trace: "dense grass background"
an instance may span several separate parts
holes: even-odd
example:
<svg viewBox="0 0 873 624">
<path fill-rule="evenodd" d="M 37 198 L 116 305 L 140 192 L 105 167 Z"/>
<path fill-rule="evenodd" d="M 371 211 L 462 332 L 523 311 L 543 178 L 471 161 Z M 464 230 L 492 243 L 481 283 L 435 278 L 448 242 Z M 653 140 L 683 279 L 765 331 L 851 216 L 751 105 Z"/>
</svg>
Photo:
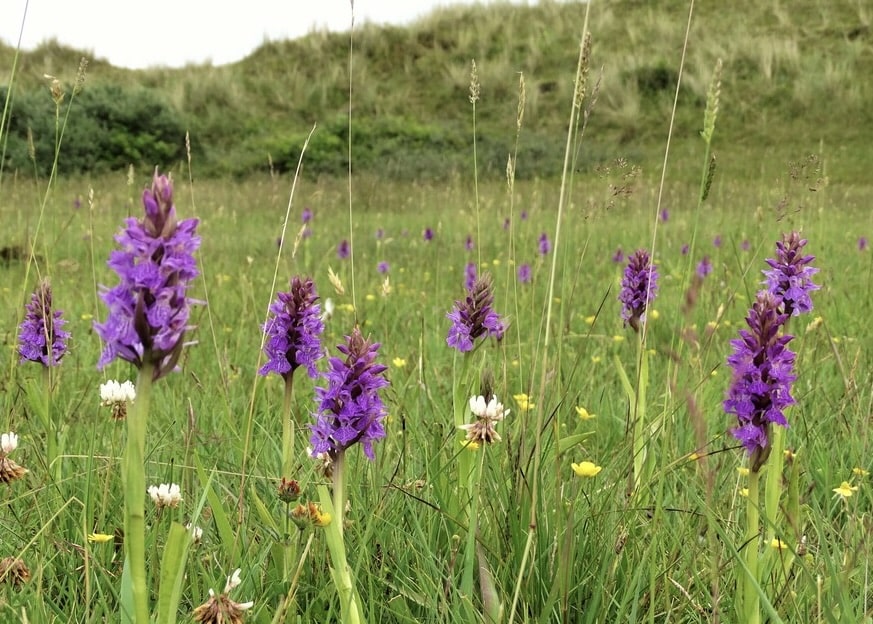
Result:
<svg viewBox="0 0 873 624">
<path fill-rule="evenodd" d="M 473 365 L 493 372 L 496 392 L 514 411 L 499 428 L 504 441 L 486 450 L 480 483 L 479 540 L 506 618 L 518 582 L 517 622 L 735 621 L 735 581 L 744 544 L 743 462 L 720 404 L 730 379 L 724 361 L 782 232 L 801 228 L 819 268 L 814 317 L 793 319 L 798 377 L 786 441 L 797 453 L 797 472 L 785 471 L 801 492 L 801 522 L 778 528 L 790 551 L 764 550 L 764 590 L 783 622 L 870 621 L 870 513 L 871 315 L 873 258 L 857 241 L 873 235 L 864 137 L 870 46 L 864 4 L 742 3 L 728 39 L 715 6 L 694 13 L 689 65 L 661 204 L 670 217 L 658 219 L 660 167 L 687 6 L 616 3 L 594 4 L 592 68 L 606 68 L 572 179 L 556 251 L 555 293 L 548 299 L 551 256 L 538 256 L 537 239 L 544 231 L 554 240 L 565 129 L 581 24 L 580 6 L 446 10 L 408 29 L 361 29 L 356 35 L 353 149 L 364 171 L 353 178 L 351 233 L 348 182 L 303 166 L 279 257 L 293 165 L 312 121 L 319 121 L 323 154 L 342 159 L 346 140 L 348 37 L 316 34 L 297 42 L 268 44 L 237 66 L 125 72 L 92 61 L 82 97 L 102 79 L 128 89 L 144 84 L 192 129 L 192 169 L 172 162 L 179 216 L 201 218 L 200 278 L 194 283 L 196 342 L 183 357 L 182 372 L 159 382 L 154 391 L 147 449 L 147 482 L 179 482 L 185 500 L 178 511 L 147 514 L 150 572 L 155 577 L 170 520 L 195 521 L 205 532 L 189 561 L 179 618 L 185 617 L 238 566 L 244 571 L 235 598 L 256 601 L 248 621 L 270 622 L 290 585 L 279 567 L 285 508 L 274 493 L 280 475 L 282 383 L 257 377 L 262 324 L 274 292 L 294 274 L 312 275 L 321 296 L 338 304 L 323 339 L 331 350 L 357 322 L 382 345 L 382 361 L 390 366 L 388 437 L 377 447 L 374 464 L 352 451 L 346 549 L 371 622 L 477 622 L 488 598 L 462 595 L 457 586 L 466 528 L 448 509 L 457 508 L 459 435 L 452 423 L 453 354 L 444 343 L 452 301 L 461 297 L 466 262 L 494 273 L 497 309 L 511 319 L 506 338 L 477 350 Z M 105 262 L 123 218 L 140 213 L 140 190 L 150 181 L 152 165 L 48 179 L 41 159 L 27 170 L 5 166 L 0 182 L 3 246 L 24 252 L 0 267 L 4 346 L 0 356 L 0 429 L 22 436 L 14 458 L 31 472 L 0 493 L 0 556 L 21 556 L 34 577 L 19 589 L 0 585 L 0 621 L 115 622 L 122 555 L 117 543 L 88 543 L 88 532 L 115 534 L 123 524 L 119 465 L 125 432 L 99 405 L 98 383 L 135 376 L 126 364 L 95 371 L 101 346 L 90 325 L 106 315 L 96 286 L 116 282 Z M 662 285 L 649 326 L 648 445 L 656 470 L 644 485 L 650 504 L 638 505 L 626 495 L 633 451 L 627 431 L 628 404 L 616 363 L 637 379 L 637 337 L 619 321 L 618 286 L 623 267 L 612 255 L 653 247 Z M 52 408 L 61 459 L 46 463 L 46 433 L 27 390 L 42 372 L 17 362 L 16 338 L 25 303 L 39 276 L 49 276 L 72 333 L 71 350 L 55 374 Z M 300 621 L 337 621 L 338 607 L 321 529 L 291 533 L 302 564 L 296 603 Z M 710 197 L 696 208 L 704 149 L 697 133 L 716 55 L 726 58 L 716 135 L 717 169 Z M 79 55 L 49 45 L 20 59 L 14 77 L 21 88 L 35 88 L 34 74 L 75 75 Z M 518 70 L 529 86 L 514 186 L 500 178 L 515 137 Z M 469 62 L 474 56 L 481 69 L 482 97 L 477 106 L 481 184 L 473 180 Z M 686 305 L 691 274 L 704 255 L 715 265 L 690 309 Z M 311 380 L 297 375 L 294 410 L 305 416 L 314 408 Z M 321 479 L 298 446 L 298 475 L 308 499 Z M 425 139 L 409 157 L 402 144 L 378 154 L 397 128 Z M 595 480 L 576 478 L 569 465 L 585 459 L 604 467 Z M 354 236 L 355 299 L 350 261 L 337 259 L 336 245 Z M 313 210 L 312 236 L 294 244 L 304 206 Z M 638 76 L 658 76 L 666 72 L 666 85 L 645 96 Z M 522 262 L 533 265 L 533 283 L 518 284 L 515 273 Z M 846 479 L 860 488 L 845 501 L 832 492 Z M 839 74 L 825 99 L 821 80 L 827 67 Z M 329 284 L 328 267 L 337 272 L 347 289 L 342 296 Z M 540 488 L 534 529 L 529 528 L 532 489 Z M 511 397 L 522 392 L 536 405 L 525 413 Z M 376 267 L 390 262 L 390 294 Z M 533 456 L 536 422 L 542 422 L 542 449 Z M 264 150 L 265 141 L 283 142 L 287 152 Z M 535 537 L 529 560 L 522 557 L 530 530 Z M 576 405 L 598 416 L 582 422 Z"/>
</svg>

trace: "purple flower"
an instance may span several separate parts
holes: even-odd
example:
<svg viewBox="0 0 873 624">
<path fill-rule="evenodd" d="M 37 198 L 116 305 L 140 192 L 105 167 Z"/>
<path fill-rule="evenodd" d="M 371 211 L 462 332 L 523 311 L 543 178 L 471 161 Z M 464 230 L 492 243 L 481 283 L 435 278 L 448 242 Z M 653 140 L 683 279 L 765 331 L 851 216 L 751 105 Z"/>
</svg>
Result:
<svg viewBox="0 0 873 624">
<path fill-rule="evenodd" d="M 19 345 L 18 350 L 21 363 L 28 361 L 41 363 L 46 367 L 57 366 L 67 351 L 66 342 L 70 334 L 61 328 L 68 322 L 62 318 L 62 310 L 52 310 L 52 291 L 48 280 L 43 280 L 32 294 L 30 303 L 25 306 L 26 311 L 25 316 L 19 328 Z"/>
<path fill-rule="evenodd" d="M 532 278 L 532 273 L 531 268 L 529 264 L 521 264 L 518 269 L 518 281 L 523 284 L 531 283 Z"/>
<path fill-rule="evenodd" d="M 857 247 L 859 251 L 865 251 L 868 247 L 868 240 L 866 237 L 862 236 L 858 239 L 857 243 Z"/>
<path fill-rule="evenodd" d="M 378 263 L 377 268 L 378 273 L 383 274 L 385 274 L 389 272 L 390 267 L 389 263 L 385 261 L 382 261 Z"/>
<path fill-rule="evenodd" d="M 665 209 L 662 209 L 659 215 L 661 223 L 666 223 L 669 219 L 669 213 L 668 209 L 664 208 Z"/>
<path fill-rule="evenodd" d="M 310 223 L 313 217 L 313 211 L 309 207 L 305 207 L 301 214 L 301 219 L 303 224 L 307 224 Z"/>
<path fill-rule="evenodd" d="M 751 246 L 750 242 L 748 239 L 744 239 L 741 244 L 741 250 L 745 252 L 749 251 L 749 250 Z"/>
<path fill-rule="evenodd" d="M 717 248 L 720 248 L 722 244 L 722 240 L 721 235 L 716 235 L 713 240 L 713 246 Z"/>
<path fill-rule="evenodd" d="M 306 239 L 312 236 L 312 230 L 309 226 L 305 227 L 304 228 L 302 232 L 302 239 Z"/>
<path fill-rule="evenodd" d="M 474 248 L 474 242 L 472 236 L 473 235 L 468 235 L 465 242 L 465 250 L 468 251 L 472 251 Z"/>
<path fill-rule="evenodd" d="M 470 262 L 465 265 L 465 287 L 467 290 L 471 290 L 477 278 L 477 268 L 475 263 Z"/>
<path fill-rule="evenodd" d="M 348 258 L 349 254 L 349 245 L 348 240 L 344 239 L 337 245 L 337 257 L 340 259 L 344 259 Z"/>
<path fill-rule="evenodd" d="M 378 228 L 375 233 L 375 238 L 378 240 L 382 240 L 384 237 L 384 229 L 382 228 Z"/>
<path fill-rule="evenodd" d="M 619 248 L 617 248 L 612 257 L 612 262 L 617 263 L 621 263 L 624 259 L 624 255 L 622 250 L 620 246 Z"/>
<path fill-rule="evenodd" d="M 622 288 L 618 298 L 623 305 L 621 316 L 625 324 L 630 324 L 635 331 L 639 331 L 640 322 L 645 320 L 646 309 L 655 298 L 658 288 L 658 274 L 646 250 L 640 249 L 630 256 L 621 284 Z"/>
<path fill-rule="evenodd" d="M 776 258 L 764 260 L 772 269 L 763 271 L 766 278 L 765 283 L 768 290 L 781 300 L 782 309 L 789 317 L 811 311 L 813 307 L 810 297 L 810 293 L 821 288 L 812 282 L 812 276 L 820 270 L 808 265 L 816 258 L 811 255 L 802 255 L 802 249 L 808 241 L 800 238 L 799 232 L 793 231 L 789 234 L 783 234 L 783 240 L 777 243 Z"/>
<path fill-rule="evenodd" d="M 185 333 L 193 328 L 188 323 L 192 301 L 186 294 L 191 281 L 199 274 L 193 254 L 200 246 L 200 238 L 195 235 L 198 219 L 177 220 L 171 178 L 159 176 L 156 169 L 151 187 L 143 192 L 144 217 L 140 220 L 129 218 L 125 221 L 126 227 L 114 238 L 121 248 L 110 253 L 108 265 L 120 277 L 120 283 L 111 289 L 102 288 L 101 298 L 110 310 L 106 323 L 94 323 L 95 330 L 106 345 L 97 366 L 101 369 L 118 357 L 140 368 L 144 365 L 154 365 L 153 380 L 159 379 L 174 369 L 181 353 Z"/>
<path fill-rule="evenodd" d="M 538 240 L 538 248 L 540 255 L 546 256 L 551 250 L 551 245 L 550 241 L 546 232 L 542 232 Z"/>
<path fill-rule="evenodd" d="M 270 306 L 271 316 L 262 327 L 265 335 L 264 351 L 269 360 L 257 372 L 264 377 L 272 372 L 289 379 L 298 367 L 305 366 L 309 375 L 313 379 L 317 377 L 316 362 L 324 355 L 319 338 L 325 328 L 320 318 L 320 306 L 316 303 L 318 299 L 312 279 L 295 276 L 291 279 L 289 292 L 279 292 L 276 299 Z"/>
<path fill-rule="evenodd" d="M 81 208 L 82 203 L 81 198 L 81 196 L 77 195 L 73 200 L 72 204 L 73 208 L 77 210 Z"/>
<path fill-rule="evenodd" d="M 329 370 L 323 375 L 327 382 L 327 388 L 319 387 L 315 390 L 319 405 L 315 424 L 310 426 L 311 432 L 312 458 L 324 452 L 334 458 L 357 442 L 362 444 L 365 455 L 373 461 L 374 457 L 372 445 L 374 441 L 386 437 L 382 422 L 386 414 L 386 409 L 379 395 L 379 390 L 390 383 L 381 375 L 387 368 L 375 362 L 380 345 L 364 339 L 356 326 L 350 336 L 346 336 L 346 343 L 336 347 L 346 358 L 330 357 Z"/>
<path fill-rule="evenodd" d="M 711 273 L 713 269 L 709 256 L 704 256 L 704 257 L 697 266 L 696 270 L 696 274 L 701 278 L 705 278 Z"/>
<path fill-rule="evenodd" d="M 432 240 L 434 236 L 434 231 L 429 227 L 425 229 L 423 233 L 423 237 L 424 241 L 428 241 L 428 242 Z"/>
<path fill-rule="evenodd" d="M 723 405 L 726 413 L 736 415 L 739 426 L 732 430 L 732 434 L 741 441 L 750 455 L 751 470 L 757 472 L 766 460 L 770 452 L 770 431 L 772 423 L 788 427 L 783 410 L 796 402 L 791 395 L 791 384 L 796 378 L 793 372 L 795 354 L 786 346 L 794 337 L 790 335 L 780 335 L 780 329 L 789 316 L 780 309 L 780 299 L 771 292 L 760 291 L 746 319 L 749 330 L 739 330 L 740 337 L 731 341 L 733 352 L 726 361 L 734 373 Z"/>
<path fill-rule="evenodd" d="M 689 244 L 685 243 L 687 244 L 683 244 L 680 250 L 681 255 L 686 256 L 689 252 Z"/>
<path fill-rule="evenodd" d="M 526 210 L 522 210 L 520 214 L 520 218 L 522 221 L 526 221 L 528 218 L 528 213 Z"/>
<path fill-rule="evenodd" d="M 467 352 L 473 349 L 475 340 L 482 336 L 492 336 L 500 340 L 504 334 L 505 328 L 503 321 L 497 313 L 492 309 L 493 301 L 492 282 L 489 274 L 485 273 L 474 282 L 463 301 L 456 301 L 453 310 L 446 315 L 453 322 L 447 337 L 447 344 L 461 352 Z"/>
<path fill-rule="evenodd" d="M 511 222 L 509 217 L 506 217 L 503 222 L 503 230 L 509 230 Z"/>
</svg>

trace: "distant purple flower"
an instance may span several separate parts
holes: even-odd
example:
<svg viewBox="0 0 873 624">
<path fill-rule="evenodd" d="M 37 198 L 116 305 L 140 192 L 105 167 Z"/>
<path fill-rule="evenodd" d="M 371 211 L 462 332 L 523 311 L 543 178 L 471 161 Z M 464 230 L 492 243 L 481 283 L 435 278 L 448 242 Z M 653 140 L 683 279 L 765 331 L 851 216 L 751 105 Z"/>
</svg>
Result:
<svg viewBox="0 0 873 624">
<path fill-rule="evenodd" d="M 470 262 L 466 264 L 465 269 L 465 287 L 467 290 L 471 290 L 477 278 L 477 268 L 475 263 Z"/>
<path fill-rule="evenodd" d="M 669 219 L 669 213 L 668 209 L 664 208 L 660 212 L 659 216 L 662 223 L 666 223 Z"/>
<path fill-rule="evenodd" d="M 509 217 L 506 217 L 503 222 L 503 226 L 502 226 L 504 230 L 509 230 L 511 222 Z"/>
<path fill-rule="evenodd" d="M 313 217 L 313 212 L 309 207 L 305 207 L 301 214 L 301 219 L 303 224 L 307 224 L 310 223 Z"/>
<path fill-rule="evenodd" d="M 465 250 L 468 251 L 472 251 L 474 248 L 474 242 L 472 236 L 473 235 L 468 235 L 465 242 Z"/>
<path fill-rule="evenodd" d="M 349 254 L 349 245 L 348 240 L 344 239 L 337 245 L 337 257 L 340 259 L 344 259 L 348 258 Z"/>
<path fill-rule="evenodd" d="M 324 355 L 319 337 L 325 328 L 320 318 L 320 306 L 316 303 L 318 299 L 312 279 L 295 276 L 291 279 L 289 292 L 279 292 L 276 299 L 270 306 L 271 318 L 262 326 L 265 336 L 264 351 L 269 360 L 257 372 L 264 377 L 272 372 L 280 375 L 288 380 L 299 366 L 305 366 L 309 375 L 313 379 L 317 377 L 316 362 Z"/>
<path fill-rule="evenodd" d="M 548 254 L 551 250 L 551 245 L 550 241 L 546 232 L 542 232 L 538 240 L 538 250 L 540 254 L 544 256 Z"/>
<path fill-rule="evenodd" d="M 624 256 L 622 249 L 618 247 L 612 256 L 612 262 L 617 264 L 623 262 Z"/>
<path fill-rule="evenodd" d="M 713 246 L 717 248 L 720 248 L 722 244 L 722 239 L 721 235 L 716 235 L 713 240 Z"/>
<path fill-rule="evenodd" d="M 647 250 L 641 249 L 630 256 L 621 285 L 621 291 L 618 298 L 623 305 L 621 317 L 626 325 L 630 324 L 635 331 L 639 331 L 640 322 L 645 320 L 646 310 L 656 296 L 658 288 L 658 274 L 656 268 L 652 263 Z"/>
<path fill-rule="evenodd" d="M 741 441 L 750 455 L 751 470 L 757 472 L 766 460 L 770 452 L 770 432 L 772 423 L 788 427 L 783 410 L 796 402 L 791 395 L 791 384 L 796 378 L 793 371 L 795 355 L 786 345 L 794 338 L 790 335 L 780 335 L 780 329 L 789 316 L 780 310 L 780 299 L 769 291 L 760 291 L 746 319 L 749 330 L 739 330 L 740 337 L 731 341 L 733 352 L 726 360 L 733 372 L 732 381 L 723 404 L 725 412 L 737 416 L 739 426 L 732 430 L 732 434 Z"/>
<path fill-rule="evenodd" d="M 484 336 L 492 336 L 500 340 L 504 334 L 505 328 L 502 318 L 492 309 L 493 297 L 491 278 L 487 272 L 477 279 L 463 301 L 456 301 L 453 310 L 446 315 L 452 322 L 447 338 L 447 344 L 461 352 L 467 352 L 473 350 L 476 339 Z"/>
<path fill-rule="evenodd" d="M 382 240 L 384 237 L 384 229 L 382 228 L 378 228 L 375 233 L 375 238 L 378 240 Z"/>
<path fill-rule="evenodd" d="M 776 244 L 777 250 L 775 259 L 764 260 L 772 269 L 763 271 L 766 278 L 765 283 L 768 290 L 782 300 L 782 310 L 790 317 L 811 311 L 813 307 L 810 293 L 821 288 L 812 282 L 812 276 L 820 270 L 809 265 L 816 257 L 811 255 L 802 255 L 802 250 L 808 241 L 800 238 L 799 232 L 793 231 L 789 234 L 783 234 L 783 240 Z"/>
<path fill-rule="evenodd" d="M 522 210 L 520 214 L 520 218 L 522 221 L 526 221 L 528 218 L 528 213 L 526 210 Z"/>
<path fill-rule="evenodd" d="M 154 366 L 153 381 L 173 371 L 181 354 L 185 333 L 193 328 L 188 324 L 192 300 L 186 294 L 191 281 L 199 274 L 193 254 L 201 244 L 196 232 L 198 219 L 177 220 L 171 179 L 155 172 L 151 187 L 143 192 L 144 217 L 140 220 L 129 218 L 125 221 L 126 227 L 115 238 L 121 249 L 111 252 L 108 265 L 120 277 L 120 283 L 111 289 L 103 289 L 101 298 L 110 310 L 106 323 L 94 323 L 95 330 L 106 345 L 98 363 L 98 368 L 102 369 L 117 357 L 132 363 L 139 368 L 147 364 Z"/>
<path fill-rule="evenodd" d="M 428 242 L 432 240 L 434 236 L 434 231 L 429 227 L 425 229 L 423 233 L 423 237 L 424 241 L 428 241 Z"/>
<path fill-rule="evenodd" d="M 81 198 L 81 196 L 77 195 L 73 200 L 72 204 L 73 208 L 77 210 L 81 208 L 82 203 Z"/>
<path fill-rule="evenodd" d="M 741 250 L 745 252 L 749 251 L 751 246 L 750 242 L 748 239 L 744 239 L 741 244 Z"/>
<path fill-rule="evenodd" d="M 868 247 L 868 240 L 866 237 L 862 236 L 858 239 L 857 243 L 857 247 L 859 251 L 865 251 Z"/>
<path fill-rule="evenodd" d="M 346 337 L 346 343 L 336 347 L 346 358 L 330 357 L 329 370 L 323 375 L 328 387 L 317 387 L 315 391 L 319 403 L 315 424 L 310 426 L 311 434 L 312 457 L 326 452 L 332 459 L 359 441 L 362 445 L 364 453 L 370 460 L 374 459 L 373 442 L 386 436 L 382 422 L 387 412 L 378 391 L 390 384 L 383 376 L 386 366 L 375 363 L 380 344 L 365 340 L 356 326 L 351 335 Z"/>
<path fill-rule="evenodd" d="M 696 270 L 696 274 L 701 278 L 705 278 L 711 273 L 713 269 L 709 256 L 704 256 L 704 257 L 697 266 Z"/>
<path fill-rule="evenodd" d="M 685 243 L 687 244 L 683 244 L 680 251 L 681 255 L 686 256 L 689 252 L 689 244 Z"/>
<path fill-rule="evenodd" d="M 532 273 L 531 268 L 529 264 L 521 264 L 518 269 L 518 281 L 523 284 L 531 283 L 532 278 Z"/>
<path fill-rule="evenodd" d="M 43 280 L 32 294 L 30 303 L 25 306 L 26 311 L 25 316 L 19 328 L 19 342 L 18 351 L 21 363 L 28 361 L 41 363 L 45 367 L 57 366 L 67 351 L 67 340 L 71 334 L 61 328 L 68 322 L 63 319 L 61 310 L 53 310 L 51 286 L 47 280 Z"/>
<path fill-rule="evenodd" d="M 389 272 L 390 267 L 389 263 L 385 261 L 382 261 L 378 263 L 377 268 L 377 272 L 381 274 L 385 274 Z"/>
</svg>

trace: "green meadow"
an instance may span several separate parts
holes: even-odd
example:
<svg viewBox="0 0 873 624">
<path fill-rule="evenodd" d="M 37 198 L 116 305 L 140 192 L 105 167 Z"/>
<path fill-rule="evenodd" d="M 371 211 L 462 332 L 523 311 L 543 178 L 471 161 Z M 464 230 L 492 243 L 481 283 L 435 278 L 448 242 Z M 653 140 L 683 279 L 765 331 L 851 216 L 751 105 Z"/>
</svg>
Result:
<svg viewBox="0 0 873 624">
<path fill-rule="evenodd" d="M 137 368 L 120 359 L 98 372 L 102 344 L 92 325 L 108 318 L 100 287 L 119 283 L 107 261 L 126 218 L 140 219 L 155 167 L 171 175 L 177 217 L 200 219 L 190 322 L 177 370 L 152 384 L 141 470 L 146 485 L 179 484 L 182 499 L 176 507 L 157 508 L 143 489 L 146 598 L 153 622 L 187 621 L 213 594 L 253 605 L 237 619 L 199 618 L 208 622 L 872 622 L 871 461 L 873 268 L 869 132 L 873 53 L 868 11 L 862 3 L 769 2 L 736 9 L 696 6 L 678 4 L 626 2 L 568 4 L 443 10 L 405 29 L 365 27 L 350 33 L 266 44 L 238 65 L 129 72 L 92 59 L 82 78 L 79 53 L 50 45 L 31 53 L 0 50 L 7 81 L 0 176 L 2 326 L 0 431 L 18 434 L 18 449 L 0 455 L 29 470 L 0 489 L 0 622 L 136 622 L 126 561 L 130 421 L 101 406 L 99 385 L 111 379 L 137 382 Z M 280 375 L 258 376 L 269 306 L 295 275 L 312 277 L 322 307 L 332 302 L 320 343 L 331 358 L 355 327 L 376 343 L 389 385 L 379 392 L 388 411 L 373 462 L 355 445 L 345 454 L 343 486 L 306 452 L 318 408 L 314 391 L 328 382 L 296 372 L 291 394 Z M 761 469 L 761 501 L 749 504 L 749 456 L 731 432 L 738 420 L 722 407 L 733 376 L 727 360 L 784 234 L 799 230 L 817 269 L 812 312 L 788 320 L 795 375 L 782 445 Z M 161 128 L 127 126 L 95 155 L 80 148 L 87 93 L 112 86 L 137 102 L 135 88 L 148 88 Z M 465 271 L 493 276 L 494 310 L 505 318 L 506 332 L 463 355 L 446 344 L 453 304 L 465 297 Z M 59 367 L 19 361 L 19 328 L 34 289 L 47 278 L 71 336 Z M 640 333 L 622 323 L 618 297 L 628 257 L 639 248 L 651 251 L 660 282 Z M 492 393 L 511 411 L 496 427 L 501 440 L 471 449 L 456 421 L 472 422 L 469 397 Z M 290 511 L 311 501 L 319 513 L 297 525 Z M 57 75 L 64 98 L 55 98 L 35 74 Z M 300 483 L 299 500 L 279 497 L 282 478 Z M 332 509 L 321 493 L 340 488 L 345 510 Z M 706 257 L 713 271 L 701 279 L 696 269 Z M 240 585 L 221 592 L 236 568 Z M 44 133 L 19 133 L 27 120 Z M 290 83 L 287 59 L 299 59 Z M 593 45 L 581 46 L 586 22 Z"/>
</svg>

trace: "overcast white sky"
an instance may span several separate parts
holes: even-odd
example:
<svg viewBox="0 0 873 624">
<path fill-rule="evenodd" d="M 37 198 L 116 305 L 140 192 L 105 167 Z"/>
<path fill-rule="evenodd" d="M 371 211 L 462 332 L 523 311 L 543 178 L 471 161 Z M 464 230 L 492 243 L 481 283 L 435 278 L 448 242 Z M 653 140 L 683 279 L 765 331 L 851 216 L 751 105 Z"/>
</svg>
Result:
<svg viewBox="0 0 873 624">
<path fill-rule="evenodd" d="M 314 29 L 349 30 L 352 12 L 349 0 L 246 0 L 239 2 L 212 0 L 0 0 L 0 41 L 16 47 L 20 37 L 22 49 L 29 50 L 48 39 L 55 38 L 63 44 L 87 51 L 119 67 L 138 68 L 159 65 L 178 67 L 190 62 L 199 63 L 210 61 L 216 65 L 236 61 L 246 56 L 266 40 L 280 40 L 299 37 Z M 403 24 L 427 14 L 435 7 L 461 3 L 470 4 L 475 0 L 356 0 L 354 4 L 355 25 L 365 22 Z M 536 4 L 536 0 L 515 0 L 519 4 Z"/>
</svg>

